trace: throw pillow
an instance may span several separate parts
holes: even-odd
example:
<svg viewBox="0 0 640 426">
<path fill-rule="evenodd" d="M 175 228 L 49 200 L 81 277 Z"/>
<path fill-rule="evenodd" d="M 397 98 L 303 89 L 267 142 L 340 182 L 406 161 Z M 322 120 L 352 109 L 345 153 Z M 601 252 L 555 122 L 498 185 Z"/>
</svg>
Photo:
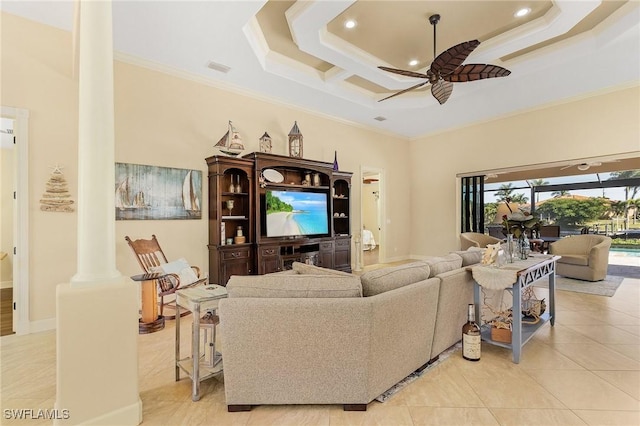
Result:
<svg viewBox="0 0 640 426">
<path fill-rule="evenodd" d="M 482 259 L 483 253 L 483 249 L 476 247 L 472 247 L 465 251 L 454 251 L 450 253 L 455 254 L 462 258 L 462 267 L 472 265 L 479 263 Z"/>
<path fill-rule="evenodd" d="M 455 254 L 451 254 L 441 257 L 431 257 L 424 260 L 429 265 L 430 269 L 430 277 L 433 277 L 442 273 L 445 272 L 460 268 L 462 267 L 462 259 L 459 255 Z"/>
<path fill-rule="evenodd" d="M 324 268 L 299 262 L 295 262 L 291 265 L 294 271 L 299 274 L 325 275 L 344 276 L 352 276 L 354 275 L 345 272 L 326 268 Z"/>
<path fill-rule="evenodd" d="M 430 272 L 430 266 L 426 263 L 421 261 L 401 265 L 394 267 L 389 267 L 371 271 L 364 273 L 361 277 L 363 292 L 364 297 L 371 296 L 389 291 L 411 284 L 428 279 Z"/>
<path fill-rule="evenodd" d="M 285 298 L 331 298 L 362 297 L 362 288 L 357 276 L 344 277 L 324 275 L 290 275 L 268 274 L 260 276 L 231 276 L 227 284 L 228 297 Z"/>
<path fill-rule="evenodd" d="M 178 275 L 180 280 L 180 286 L 189 285 L 199 280 L 195 272 L 184 258 L 180 258 L 180 259 L 151 268 L 151 272 L 162 273 L 167 273 L 165 274 L 173 273 Z"/>
</svg>

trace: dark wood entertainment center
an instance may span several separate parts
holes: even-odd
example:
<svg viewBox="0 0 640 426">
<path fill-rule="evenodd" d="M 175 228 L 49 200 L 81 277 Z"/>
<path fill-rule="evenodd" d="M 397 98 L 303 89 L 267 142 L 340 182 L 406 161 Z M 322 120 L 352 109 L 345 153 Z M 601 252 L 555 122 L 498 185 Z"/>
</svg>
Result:
<svg viewBox="0 0 640 426">
<path fill-rule="evenodd" d="M 265 274 L 290 269 L 293 262 L 301 262 L 351 273 L 350 193 L 352 173 L 333 170 L 332 163 L 254 152 L 240 158 L 218 155 L 207 158 L 209 190 L 209 279 L 212 284 L 225 285 L 231 275 Z M 267 236 L 266 221 L 266 191 L 290 191 L 326 195 L 328 221 L 326 233 L 315 235 Z M 266 170 L 282 177 L 282 182 L 271 181 L 263 175 Z M 240 226 L 242 235 L 237 237 Z"/>
</svg>

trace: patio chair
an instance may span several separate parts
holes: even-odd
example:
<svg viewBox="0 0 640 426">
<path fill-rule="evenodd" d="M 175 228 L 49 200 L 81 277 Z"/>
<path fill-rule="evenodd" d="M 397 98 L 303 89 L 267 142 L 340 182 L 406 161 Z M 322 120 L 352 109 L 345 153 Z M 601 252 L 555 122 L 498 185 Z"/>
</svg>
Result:
<svg viewBox="0 0 640 426">
<path fill-rule="evenodd" d="M 465 232 L 460 234 L 461 250 L 466 250 L 471 247 L 476 247 L 485 248 L 489 244 L 493 244 L 504 241 L 501 239 L 497 238 L 484 234 L 473 232 Z"/>
<path fill-rule="evenodd" d="M 569 236 L 550 244 L 549 251 L 550 254 L 562 256 L 557 262 L 556 271 L 558 275 L 588 281 L 599 281 L 604 279 L 607 275 L 609 251 L 612 240 L 610 237 L 591 234 L 583 234 Z"/>
</svg>

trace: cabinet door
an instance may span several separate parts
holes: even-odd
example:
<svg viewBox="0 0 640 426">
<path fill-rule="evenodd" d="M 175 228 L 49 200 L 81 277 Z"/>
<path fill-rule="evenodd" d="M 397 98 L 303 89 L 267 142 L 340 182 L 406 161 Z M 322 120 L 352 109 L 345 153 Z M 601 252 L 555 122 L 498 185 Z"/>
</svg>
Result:
<svg viewBox="0 0 640 426">
<path fill-rule="evenodd" d="M 225 286 L 232 275 L 250 275 L 251 271 L 251 263 L 250 259 L 238 259 L 240 260 L 226 261 L 222 263 L 222 282 L 219 284 Z"/>
<path fill-rule="evenodd" d="M 337 238 L 335 244 L 334 268 L 341 271 L 351 272 L 351 266 L 350 259 L 351 247 L 350 238 Z"/>
<path fill-rule="evenodd" d="M 321 242 L 320 245 L 319 260 L 318 265 L 325 268 L 334 269 L 334 245 L 333 241 L 329 241 L 325 242 Z"/>
<path fill-rule="evenodd" d="M 259 254 L 259 261 L 260 267 L 258 273 L 260 274 L 264 274 L 276 272 L 282 270 L 281 260 L 279 254 L 279 247 L 261 247 Z"/>
</svg>

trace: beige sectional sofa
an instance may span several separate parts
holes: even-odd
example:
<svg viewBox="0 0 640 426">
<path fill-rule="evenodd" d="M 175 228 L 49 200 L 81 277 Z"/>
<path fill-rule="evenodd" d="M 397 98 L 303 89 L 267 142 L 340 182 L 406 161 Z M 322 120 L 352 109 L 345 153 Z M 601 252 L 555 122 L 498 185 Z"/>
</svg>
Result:
<svg viewBox="0 0 640 426">
<path fill-rule="evenodd" d="M 220 330 L 223 356 L 226 400 L 229 411 L 249 410 L 254 404 L 343 404 L 346 410 L 365 410 L 368 403 L 414 371 L 423 368 L 443 351 L 460 340 L 468 303 L 473 303 L 473 282 L 470 274 L 463 266 L 480 261 L 480 251 L 471 254 L 465 252 L 367 272 L 361 276 L 295 263 L 293 271 L 259 276 L 232 276 L 227 285 L 229 297 L 219 302 Z"/>
</svg>

